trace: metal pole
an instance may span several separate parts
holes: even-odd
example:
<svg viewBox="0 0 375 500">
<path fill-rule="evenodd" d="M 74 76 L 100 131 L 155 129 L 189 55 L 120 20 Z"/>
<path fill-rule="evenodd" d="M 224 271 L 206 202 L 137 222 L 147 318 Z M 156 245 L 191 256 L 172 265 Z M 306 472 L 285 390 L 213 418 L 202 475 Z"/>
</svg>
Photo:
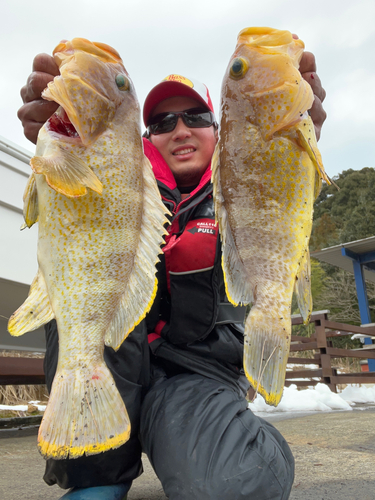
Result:
<svg viewBox="0 0 375 500">
<path fill-rule="evenodd" d="M 354 274 L 356 285 L 357 295 L 360 314 L 362 324 L 367 324 L 371 323 L 371 316 L 368 301 L 366 285 L 363 272 L 363 265 L 361 262 L 361 255 L 353 252 L 345 248 L 341 248 L 342 255 L 352 259 L 353 265 Z M 368 363 L 369 371 L 375 372 L 375 360 L 369 358 Z M 372 344 L 372 339 L 368 338 L 364 338 L 364 344 Z"/>
</svg>

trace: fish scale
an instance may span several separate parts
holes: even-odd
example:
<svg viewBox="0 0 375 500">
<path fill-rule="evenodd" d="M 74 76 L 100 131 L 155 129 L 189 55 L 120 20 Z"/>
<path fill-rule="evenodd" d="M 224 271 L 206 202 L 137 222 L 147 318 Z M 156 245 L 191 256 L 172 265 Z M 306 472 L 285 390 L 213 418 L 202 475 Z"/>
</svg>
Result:
<svg viewBox="0 0 375 500">
<path fill-rule="evenodd" d="M 117 349 L 132 330 L 145 316 L 153 302 L 157 286 L 155 268 L 168 221 L 149 160 L 143 155 L 139 107 L 134 88 L 118 54 L 111 47 L 81 39 L 59 44 L 53 53 L 62 73 L 50 83 L 42 96 L 59 103 L 61 107 L 40 131 L 35 155 L 30 162 L 33 170 L 24 195 L 26 225 L 30 227 L 38 220 L 38 274 L 31 287 L 28 299 L 11 317 L 8 327 L 11 334 L 17 336 L 34 329 L 55 318 L 59 334 L 59 358 L 48 404 L 39 431 L 38 446 L 45 458 L 64 459 L 99 453 L 123 445 L 130 437 L 130 423 L 126 408 L 103 358 L 104 344 Z"/>
<path fill-rule="evenodd" d="M 317 147 L 313 124 L 307 113 L 313 102 L 313 92 L 297 70 L 304 46 L 302 40 L 294 40 L 290 32 L 268 28 L 247 28 L 239 34 L 238 43 L 222 83 L 220 137 L 213 158 L 213 176 L 215 208 L 222 240 L 224 277 L 228 298 L 234 304 L 252 304 L 245 326 L 244 370 L 252 386 L 263 395 L 268 403 L 276 406 L 282 397 L 291 333 L 291 306 L 293 290 L 296 290 L 298 302 L 303 318 L 307 323 L 312 309 L 308 247 L 312 225 L 313 203 L 319 191 L 322 177 L 327 180 Z"/>
</svg>

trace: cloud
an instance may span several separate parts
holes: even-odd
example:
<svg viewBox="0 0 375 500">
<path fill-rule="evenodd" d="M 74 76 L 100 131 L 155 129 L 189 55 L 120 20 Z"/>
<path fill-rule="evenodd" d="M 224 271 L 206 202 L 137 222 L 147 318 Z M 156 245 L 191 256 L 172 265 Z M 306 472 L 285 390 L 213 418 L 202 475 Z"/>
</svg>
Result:
<svg viewBox="0 0 375 500">
<path fill-rule="evenodd" d="M 374 137 L 375 117 L 375 75 L 370 70 L 363 68 L 359 68 L 351 73 L 342 77 L 339 85 L 335 92 L 332 92 L 330 110 L 330 118 L 338 122 L 346 122 L 352 126 L 360 126 L 364 128 L 368 128 L 369 133 Z"/>
<path fill-rule="evenodd" d="M 0 35 L 2 46 L 2 73 L 0 77 L 0 134 L 30 150 L 34 147 L 24 138 L 16 113 L 21 104 L 19 92 L 30 72 L 33 58 L 39 52 L 51 52 L 60 39 L 79 36 L 111 45 L 119 51 L 135 85 L 139 99 L 142 104 L 150 88 L 171 72 L 175 72 L 201 80 L 209 87 L 217 115 L 219 110 L 221 81 L 234 48 L 239 31 L 248 26 L 268 26 L 289 30 L 298 34 L 306 44 L 306 49 L 316 54 L 319 75 L 327 92 L 325 106 L 328 116 L 319 145 L 331 158 L 340 157 L 340 165 L 345 161 L 355 164 L 360 149 L 362 162 L 368 164 L 373 151 L 369 146 L 374 127 L 375 107 L 374 100 L 375 70 L 371 64 L 375 42 L 375 3 L 371 0 L 308 0 L 227 0 L 190 0 L 186 7 L 176 6 L 175 0 L 127 0 L 106 0 L 105 4 L 100 0 L 65 0 L 58 10 L 47 8 L 44 0 L 19 0 L 15 2 L 6 2 L 2 10 L 2 29 Z M 342 150 L 353 157 L 342 157 Z"/>
</svg>

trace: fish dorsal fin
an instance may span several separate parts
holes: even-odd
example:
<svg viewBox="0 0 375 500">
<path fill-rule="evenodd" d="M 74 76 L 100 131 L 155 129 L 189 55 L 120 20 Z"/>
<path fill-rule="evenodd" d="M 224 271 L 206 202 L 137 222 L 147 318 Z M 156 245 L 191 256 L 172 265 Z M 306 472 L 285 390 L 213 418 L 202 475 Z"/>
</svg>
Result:
<svg viewBox="0 0 375 500">
<path fill-rule="evenodd" d="M 10 318 L 8 324 L 8 330 L 11 335 L 16 336 L 20 336 L 27 332 L 34 330 L 54 319 L 54 314 L 51 308 L 45 281 L 40 271 L 39 270 L 31 286 L 28 297 L 22 305 Z"/>
<path fill-rule="evenodd" d="M 302 256 L 300 266 L 296 278 L 294 289 L 296 296 L 299 309 L 302 316 L 304 320 L 304 324 L 308 324 L 311 315 L 312 309 L 311 280 L 311 274 L 310 257 L 309 250 L 310 249 L 306 248 Z"/>
<path fill-rule="evenodd" d="M 36 174 L 32 173 L 29 178 L 27 183 L 23 197 L 24 206 L 23 207 L 23 213 L 25 222 L 25 226 L 30 228 L 33 224 L 37 222 L 39 213 L 38 208 L 38 196 L 36 183 L 35 179 L 35 175 Z"/>
<path fill-rule="evenodd" d="M 30 164 L 35 173 L 44 175 L 49 186 L 59 193 L 68 197 L 78 197 L 87 194 L 87 187 L 100 194 L 102 193 L 103 185 L 87 164 L 74 154 L 65 150 L 58 146 L 51 154 L 44 156 L 35 156 L 31 159 Z"/>
<path fill-rule="evenodd" d="M 105 344 L 117 350 L 124 340 L 136 325 L 140 323 L 152 306 L 157 290 L 157 280 L 155 274 L 155 265 L 159 260 L 158 256 L 161 252 L 161 246 L 164 242 L 163 236 L 168 233 L 164 227 L 169 221 L 164 214 L 169 214 L 161 199 L 151 165 L 148 159 L 144 156 L 143 169 L 143 186 L 144 202 L 141 228 L 138 246 L 131 274 L 125 292 L 122 297 L 119 305 L 105 336 Z"/>
<path fill-rule="evenodd" d="M 253 299 L 252 289 L 247 280 L 242 278 L 246 275 L 246 271 L 238 253 L 229 224 L 228 215 L 224 205 L 224 201 L 221 188 L 220 169 L 220 141 L 216 146 L 212 160 L 212 178 L 215 208 L 215 213 L 216 221 L 218 222 L 222 245 L 222 263 L 226 292 L 229 301 L 234 305 L 251 303 Z"/>
</svg>

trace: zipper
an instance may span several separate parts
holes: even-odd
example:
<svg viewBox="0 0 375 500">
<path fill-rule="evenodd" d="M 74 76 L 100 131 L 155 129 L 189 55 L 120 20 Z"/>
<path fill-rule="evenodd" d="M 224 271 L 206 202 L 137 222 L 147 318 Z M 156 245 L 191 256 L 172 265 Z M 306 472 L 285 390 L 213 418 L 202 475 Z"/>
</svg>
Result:
<svg viewBox="0 0 375 500">
<path fill-rule="evenodd" d="M 172 210 L 169 210 L 173 213 L 171 214 L 175 214 L 176 213 L 176 209 L 177 205 L 175 201 L 171 200 L 168 199 L 162 195 L 161 196 L 162 200 L 163 200 L 168 203 L 172 204 Z"/>
<path fill-rule="evenodd" d="M 192 198 L 190 197 L 187 198 L 181 201 L 178 205 L 174 214 L 175 216 L 174 220 L 178 219 L 177 218 L 188 210 L 195 207 L 196 206 L 207 197 L 212 193 L 205 193 L 207 192 L 201 193 L 199 195 L 199 191 L 195 194 L 198 195 L 195 199 L 191 205 L 187 205 L 186 207 L 182 207 L 183 203 L 191 202 Z M 210 182 L 209 180 L 207 183 L 203 185 L 200 191 L 201 191 L 204 187 L 205 189 Z"/>
</svg>

